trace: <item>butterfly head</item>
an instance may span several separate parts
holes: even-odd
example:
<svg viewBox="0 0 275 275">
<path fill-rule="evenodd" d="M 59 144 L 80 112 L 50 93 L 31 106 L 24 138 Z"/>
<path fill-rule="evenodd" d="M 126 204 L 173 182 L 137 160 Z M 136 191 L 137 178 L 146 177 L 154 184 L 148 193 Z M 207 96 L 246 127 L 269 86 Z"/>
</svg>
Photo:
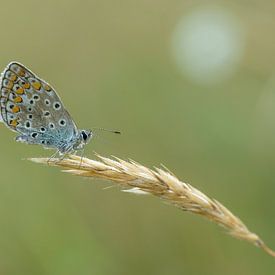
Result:
<svg viewBox="0 0 275 275">
<path fill-rule="evenodd" d="M 84 130 L 78 130 L 78 136 L 77 140 L 74 145 L 74 150 L 79 150 L 83 148 L 91 139 L 93 135 L 91 130 L 87 130 L 83 129 Z"/>
</svg>

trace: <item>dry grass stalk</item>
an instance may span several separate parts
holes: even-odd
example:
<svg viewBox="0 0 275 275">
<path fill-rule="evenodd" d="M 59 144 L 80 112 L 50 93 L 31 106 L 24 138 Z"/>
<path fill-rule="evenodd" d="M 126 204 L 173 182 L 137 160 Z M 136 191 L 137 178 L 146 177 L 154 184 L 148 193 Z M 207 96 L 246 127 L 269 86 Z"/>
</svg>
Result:
<svg viewBox="0 0 275 275">
<path fill-rule="evenodd" d="M 71 156 L 62 160 L 54 159 L 50 161 L 46 158 L 31 158 L 32 161 L 39 163 L 47 164 L 64 168 L 66 172 L 81 176 L 105 179 L 109 180 L 118 184 L 124 188 L 124 191 L 138 193 L 149 193 L 155 196 L 163 199 L 181 209 L 187 211 L 200 215 L 226 228 L 231 235 L 235 237 L 249 242 L 259 247 L 275 258 L 275 252 L 268 248 L 262 240 L 255 234 L 249 231 L 248 229 L 240 219 L 232 214 L 229 210 L 216 200 L 211 199 L 197 189 L 190 185 L 181 181 L 169 171 L 157 168 L 152 170 L 133 161 L 128 162 L 117 158 L 113 159 L 98 156 L 99 160 L 93 160 L 76 156 Z"/>
</svg>

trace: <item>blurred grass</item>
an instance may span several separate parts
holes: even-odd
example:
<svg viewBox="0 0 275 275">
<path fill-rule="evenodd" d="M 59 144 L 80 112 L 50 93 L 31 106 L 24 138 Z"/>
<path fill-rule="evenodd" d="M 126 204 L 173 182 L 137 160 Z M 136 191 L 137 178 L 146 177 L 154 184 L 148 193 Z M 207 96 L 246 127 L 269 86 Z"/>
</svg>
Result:
<svg viewBox="0 0 275 275">
<path fill-rule="evenodd" d="M 86 154 L 91 157 L 94 150 L 104 155 L 116 155 L 122 158 L 132 158 L 149 166 L 163 163 L 183 179 L 216 198 L 241 217 L 248 226 L 257 232 L 273 247 L 275 243 L 274 196 L 275 128 L 273 122 L 275 108 L 272 96 L 275 90 L 274 82 L 275 54 L 274 19 L 275 5 L 273 1 L 254 1 L 249 3 L 241 1 L 221 1 L 219 5 L 233 13 L 242 23 L 246 31 L 245 52 L 237 71 L 231 78 L 212 86 L 202 86 L 191 81 L 179 72 L 171 54 L 171 37 L 179 19 L 202 5 L 207 6 L 205 1 L 96 1 L 47 1 L 42 3 L 32 1 L 2 3 L 0 20 L 2 27 L 0 50 L 2 69 L 12 60 L 20 61 L 53 85 L 60 95 L 79 127 L 97 126 L 120 129 L 123 133 L 120 137 L 104 134 L 86 147 Z M 1 218 L 0 225 L 0 274 L 158 274 L 231 274 L 237 272 L 244 274 L 272 274 L 274 269 L 273 259 L 248 245 L 225 236 L 214 226 L 196 217 L 183 215 L 171 207 L 157 203 L 152 199 L 122 194 L 115 188 L 104 190 L 105 183 L 72 178 L 59 172 L 22 161 L 23 157 L 48 156 L 51 152 L 38 147 L 19 144 L 13 141 L 14 134 L 1 125 L 0 162 L 1 166 L 0 203 Z"/>
</svg>

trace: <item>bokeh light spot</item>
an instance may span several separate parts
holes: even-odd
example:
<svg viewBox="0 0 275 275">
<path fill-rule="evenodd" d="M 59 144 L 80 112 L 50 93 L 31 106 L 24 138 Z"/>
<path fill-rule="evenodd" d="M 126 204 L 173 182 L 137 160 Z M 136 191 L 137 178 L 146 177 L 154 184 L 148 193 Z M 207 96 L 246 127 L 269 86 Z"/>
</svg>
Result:
<svg viewBox="0 0 275 275">
<path fill-rule="evenodd" d="M 219 8 L 211 8 L 207 7 L 192 12 L 182 17 L 174 30 L 172 37 L 172 52 L 176 62 L 181 72 L 193 81 L 197 83 L 205 85 L 218 83 L 227 79 L 237 70 L 244 52 L 244 33 L 240 22 L 233 14 L 226 10 Z"/>
</svg>

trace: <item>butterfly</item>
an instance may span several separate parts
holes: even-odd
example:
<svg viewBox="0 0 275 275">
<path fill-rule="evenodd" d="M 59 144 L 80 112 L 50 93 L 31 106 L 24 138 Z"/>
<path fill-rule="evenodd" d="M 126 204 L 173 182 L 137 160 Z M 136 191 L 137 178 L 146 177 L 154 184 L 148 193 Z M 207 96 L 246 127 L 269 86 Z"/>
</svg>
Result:
<svg viewBox="0 0 275 275">
<path fill-rule="evenodd" d="M 10 62 L 0 76 L 0 102 L 1 106 L 0 119 L 7 127 L 19 134 L 15 139 L 16 141 L 31 144 L 39 144 L 46 148 L 55 149 L 61 156 L 69 153 L 73 154 L 84 147 L 91 139 L 93 136 L 92 130 L 82 129 L 78 129 L 75 123 L 63 104 L 60 98 L 54 89 L 48 83 L 37 76 L 23 65 L 17 62 Z"/>
</svg>

